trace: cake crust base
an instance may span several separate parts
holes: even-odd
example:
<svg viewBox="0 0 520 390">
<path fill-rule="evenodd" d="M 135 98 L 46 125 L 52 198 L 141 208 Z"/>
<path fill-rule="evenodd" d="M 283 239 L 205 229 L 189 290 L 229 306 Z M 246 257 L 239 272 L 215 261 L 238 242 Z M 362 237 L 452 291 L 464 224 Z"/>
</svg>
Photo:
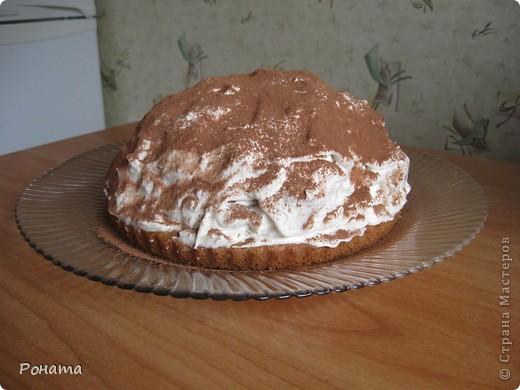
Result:
<svg viewBox="0 0 520 390">
<path fill-rule="evenodd" d="M 208 269 L 247 271 L 260 271 L 280 269 L 294 269 L 309 265 L 323 263 L 355 253 L 374 245 L 391 231 L 397 222 L 398 215 L 393 220 L 373 226 L 368 226 L 363 236 L 356 236 L 349 241 L 341 243 L 336 247 L 317 247 L 307 244 L 297 244 L 269 245 L 253 247 L 246 247 L 192 248 L 185 244 L 169 232 L 150 232 L 125 224 L 118 220 L 113 219 L 115 226 L 133 246 L 172 263 Z"/>
</svg>

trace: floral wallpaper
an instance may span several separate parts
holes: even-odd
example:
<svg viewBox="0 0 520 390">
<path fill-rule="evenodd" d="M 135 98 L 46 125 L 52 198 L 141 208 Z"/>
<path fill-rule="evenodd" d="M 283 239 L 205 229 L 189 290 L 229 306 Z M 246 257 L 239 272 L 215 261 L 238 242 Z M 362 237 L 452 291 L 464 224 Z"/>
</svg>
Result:
<svg viewBox="0 0 520 390">
<path fill-rule="evenodd" d="M 399 1 L 379 0 L 196 0 L 96 0 L 98 11 L 98 30 L 107 125 L 116 125 L 140 119 L 157 100 L 195 83 L 203 77 L 250 72 L 259 67 L 272 67 L 280 69 L 301 69 L 313 72 L 337 89 L 348 90 L 358 98 L 365 99 L 384 116 L 392 138 L 401 143 L 451 151 L 455 153 L 520 163 L 520 5 L 514 0 L 405 0 Z"/>
</svg>

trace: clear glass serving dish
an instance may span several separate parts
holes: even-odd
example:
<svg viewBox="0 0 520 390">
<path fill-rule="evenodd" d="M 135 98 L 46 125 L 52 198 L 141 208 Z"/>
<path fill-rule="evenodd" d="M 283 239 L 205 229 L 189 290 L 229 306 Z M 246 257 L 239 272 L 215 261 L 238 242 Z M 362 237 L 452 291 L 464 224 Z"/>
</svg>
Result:
<svg viewBox="0 0 520 390">
<path fill-rule="evenodd" d="M 402 147 L 411 159 L 411 165 L 409 178 L 412 188 L 398 225 L 386 238 L 369 250 L 325 264 L 307 267 L 302 269 L 264 272 L 244 272 L 197 269 L 180 266 L 158 260 L 128 245 L 112 228 L 105 210 L 104 175 L 121 143 L 116 143 L 103 146 L 73 157 L 42 175 L 26 188 L 18 200 L 15 213 L 18 226 L 26 240 L 46 258 L 64 269 L 93 280 L 127 289 L 179 297 L 226 299 L 230 298 L 235 300 L 299 297 L 345 291 L 392 280 L 421 270 L 445 259 L 470 242 L 480 230 L 487 216 L 487 203 L 482 189 L 466 172 L 441 158 L 417 148 Z"/>
</svg>

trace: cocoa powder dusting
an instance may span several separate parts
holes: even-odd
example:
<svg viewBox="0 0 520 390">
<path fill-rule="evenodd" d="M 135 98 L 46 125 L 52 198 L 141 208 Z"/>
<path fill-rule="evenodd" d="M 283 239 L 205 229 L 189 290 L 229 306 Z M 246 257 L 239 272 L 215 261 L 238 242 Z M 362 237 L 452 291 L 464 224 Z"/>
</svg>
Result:
<svg viewBox="0 0 520 390">
<path fill-rule="evenodd" d="M 232 145 L 235 154 L 249 153 L 256 148 L 263 151 L 268 159 L 303 156 L 326 150 L 338 152 L 348 157 L 353 153 L 360 157 L 363 162 L 383 161 L 390 157 L 394 146 L 388 138 L 381 116 L 364 103 L 354 99 L 345 93 L 334 90 L 314 75 L 303 71 L 282 72 L 273 70 L 260 69 L 250 74 L 242 74 L 224 77 L 207 78 L 190 88 L 165 98 L 155 105 L 139 124 L 134 137 L 129 146 L 130 152 L 145 139 L 150 140 L 152 145 L 151 155 L 157 155 L 160 151 L 174 149 L 195 151 L 201 154 L 212 151 L 223 145 Z"/>
<path fill-rule="evenodd" d="M 219 150 L 219 162 L 208 168 L 204 175 L 168 188 L 162 188 L 165 192 L 163 199 L 168 205 L 163 205 L 157 209 L 174 209 L 178 197 L 188 189 L 199 188 L 214 194 L 225 183 L 217 179 L 223 170 L 241 157 L 252 155 L 262 155 L 254 164 L 257 169 L 270 168 L 263 174 L 246 182 L 251 192 L 273 180 L 280 171 L 275 161 L 286 158 L 295 158 L 323 152 L 337 152 L 347 158 L 355 159 L 362 164 L 384 161 L 395 158 L 396 146 L 388 137 L 382 117 L 368 106 L 366 102 L 358 101 L 345 92 L 336 91 L 313 74 L 302 71 L 279 72 L 275 70 L 259 69 L 252 73 L 206 78 L 190 88 L 164 98 L 151 109 L 140 122 L 133 137 L 121 151 L 107 174 L 109 188 L 107 193 L 115 193 L 115 186 L 123 187 L 125 178 L 119 177 L 116 168 L 128 166 L 128 160 L 139 160 L 143 162 L 159 161 L 156 168 L 159 175 L 163 164 L 175 165 L 176 161 L 167 161 L 166 157 L 172 150 L 194 152 L 190 155 L 202 156 L 213 151 Z M 288 174 L 287 193 L 297 198 L 304 198 L 307 190 L 313 190 L 312 173 L 321 170 L 333 173 L 338 167 L 324 160 L 317 160 L 310 163 L 296 163 Z M 357 189 L 352 196 L 352 202 L 361 202 L 370 198 L 367 188 L 363 189 L 363 180 L 372 172 L 354 167 L 350 179 Z M 246 209 L 236 204 L 229 218 L 245 218 Z M 113 196 L 109 200 L 111 209 L 115 209 L 115 200 Z M 147 144 L 146 153 L 142 154 L 142 147 Z M 345 214 L 353 212 L 346 207 Z M 193 160 L 194 167 L 201 163 Z"/>
</svg>

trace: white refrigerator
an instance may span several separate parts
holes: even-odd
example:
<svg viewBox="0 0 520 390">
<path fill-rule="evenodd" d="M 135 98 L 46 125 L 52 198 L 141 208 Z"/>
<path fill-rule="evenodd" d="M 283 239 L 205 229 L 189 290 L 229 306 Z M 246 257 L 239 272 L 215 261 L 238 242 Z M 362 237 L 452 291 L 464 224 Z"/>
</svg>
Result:
<svg viewBox="0 0 520 390">
<path fill-rule="evenodd" d="M 5 0 L 0 3 L 0 155 L 42 144 L 103 129 L 105 125 L 99 55 L 98 51 L 95 0 Z"/>
</svg>

